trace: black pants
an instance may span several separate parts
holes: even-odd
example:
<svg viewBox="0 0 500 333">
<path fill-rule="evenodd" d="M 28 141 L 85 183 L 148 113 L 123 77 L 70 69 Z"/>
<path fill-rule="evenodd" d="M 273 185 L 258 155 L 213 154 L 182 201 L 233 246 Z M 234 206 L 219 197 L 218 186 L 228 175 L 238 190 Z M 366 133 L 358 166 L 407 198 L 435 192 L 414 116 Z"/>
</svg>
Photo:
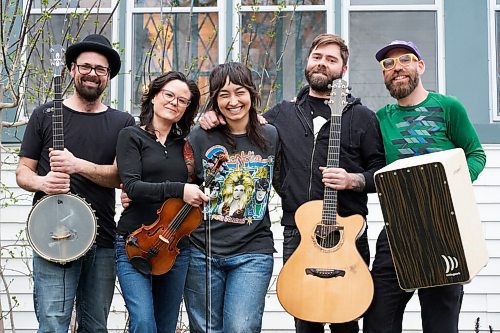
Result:
<svg viewBox="0 0 500 333">
<path fill-rule="evenodd" d="M 285 263 L 299 245 L 301 237 L 297 228 L 293 227 L 285 226 L 284 231 L 283 254 L 283 259 Z M 305 321 L 295 318 L 296 333 L 324 333 L 324 323 L 314 323 Z M 359 333 L 359 328 L 357 320 L 352 322 L 337 324 L 329 324 L 332 333 Z M 365 230 L 363 234 L 358 239 L 356 243 L 357 249 L 368 266 L 370 258 L 367 236 L 367 231 Z"/>
<path fill-rule="evenodd" d="M 406 305 L 414 293 L 402 290 L 399 286 L 393 262 L 385 229 L 380 234 L 377 241 L 375 258 L 372 269 L 372 276 L 374 281 L 375 291 L 373 302 L 365 315 L 363 333 L 402 333 L 403 316 Z M 459 316 L 462 301 L 463 291 L 463 285 L 450 285 L 446 286 L 419 289 L 418 294 L 421 310 L 423 333 L 457 333 Z"/>
</svg>

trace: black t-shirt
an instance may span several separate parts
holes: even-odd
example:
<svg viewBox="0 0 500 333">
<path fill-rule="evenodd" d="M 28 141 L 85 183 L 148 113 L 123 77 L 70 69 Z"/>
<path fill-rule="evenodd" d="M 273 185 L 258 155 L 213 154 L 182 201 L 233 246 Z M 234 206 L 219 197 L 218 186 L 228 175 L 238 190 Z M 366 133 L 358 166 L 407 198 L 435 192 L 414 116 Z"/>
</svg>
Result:
<svg viewBox="0 0 500 333">
<path fill-rule="evenodd" d="M 74 156 L 101 165 L 110 165 L 114 163 L 117 138 L 120 130 L 125 127 L 134 125 L 135 121 L 130 114 L 110 108 L 103 112 L 95 113 L 78 112 L 63 105 L 62 109 L 63 113 L 64 145 Z M 112 248 L 115 234 L 116 224 L 114 220 L 115 210 L 115 190 L 98 185 L 78 174 L 71 175 L 70 191 L 85 199 L 95 211 L 99 227 L 96 242 L 98 246 Z M 53 144 L 52 127 L 53 101 L 35 109 L 27 125 L 19 156 L 37 160 L 37 174 L 44 177 L 50 170 L 50 165 L 48 153 Z M 34 203 L 46 194 L 42 192 L 35 192 Z"/>
<path fill-rule="evenodd" d="M 158 142 L 154 136 L 137 126 L 122 129 L 119 135 L 117 147 L 117 163 L 120 177 L 127 194 L 132 200 L 129 207 L 124 210 L 119 221 L 117 233 L 126 234 L 133 232 L 142 225 L 150 225 L 158 219 L 157 211 L 166 199 L 173 197 L 183 197 L 184 185 L 187 181 L 188 176 L 187 169 L 183 156 L 184 138 L 168 136 L 165 143 Z"/>
<path fill-rule="evenodd" d="M 219 152 L 225 153 L 228 159 L 225 172 L 217 174 L 215 181 L 210 188 L 211 199 L 206 208 L 211 232 L 211 241 L 212 257 L 228 257 L 244 253 L 274 253 L 274 247 L 268 209 L 268 203 L 274 164 L 279 142 L 276 129 L 271 125 L 262 126 L 263 133 L 269 146 L 265 151 L 251 142 L 246 134 L 233 136 L 236 144 L 235 150 L 227 143 L 227 139 L 218 127 L 208 132 L 196 126 L 187 138 L 194 154 L 196 175 L 199 180 L 205 179 L 212 165 L 207 161 Z M 204 220 L 202 226 L 194 231 L 191 236 L 193 243 L 203 249 L 205 245 L 204 224 L 208 222 Z"/>
<path fill-rule="evenodd" d="M 330 120 L 331 116 L 331 110 L 329 106 L 325 103 L 328 99 L 319 98 L 307 95 L 305 100 L 304 107 L 306 111 L 311 113 L 314 120 L 317 117 L 321 117 L 326 120 Z M 314 129 L 315 131 L 319 131 L 319 129 Z"/>
</svg>

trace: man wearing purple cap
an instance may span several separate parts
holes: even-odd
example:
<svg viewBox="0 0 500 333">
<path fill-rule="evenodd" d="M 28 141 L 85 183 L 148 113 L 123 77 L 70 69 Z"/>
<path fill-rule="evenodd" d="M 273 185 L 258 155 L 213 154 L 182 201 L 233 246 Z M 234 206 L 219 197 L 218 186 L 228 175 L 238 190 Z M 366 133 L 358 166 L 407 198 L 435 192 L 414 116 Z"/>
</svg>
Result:
<svg viewBox="0 0 500 333">
<path fill-rule="evenodd" d="M 103 35 L 89 35 L 84 40 L 69 47 L 66 53 L 66 65 L 73 80 L 74 93 L 62 102 L 64 141 L 64 150 L 52 150 L 52 120 L 54 102 L 49 102 L 35 109 L 28 123 L 19 155 L 20 159 L 16 172 L 16 179 L 19 186 L 28 191 L 35 192 L 34 203 L 47 194 L 63 194 L 69 191 L 85 199 L 95 212 L 99 228 L 95 243 L 83 257 L 65 264 L 56 263 L 45 259 L 36 253 L 33 255 L 34 304 L 39 326 L 38 332 L 68 332 L 73 306 L 76 300 L 78 332 L 99 333 L 107 332 L 107 321 L 115 286 L 114 241 L 116 226 L 114 219 L 115 197 L 115 187 L 120 186 L 115 159 L 116 142 L 120 130 L 135 123 L 133 117 L 126 113 L 110 108 L 102 103 L 101 97 L 110 80 L 119 72 L 121 64 L 120 57 Z"/>
<path fill-rule="evenodd" d="M 381 63 L 385 85 L 393 98 L 397 99 L 397 103 L 383 107 L 376 113 L 382 132 L 387 163 L 400 159 L 459 147 L 463 149 L 466 156 L 471 178 L 474 181 L 483 169 L 486 161 L 486 157 L 473 126 L 468 118 L 466 109 L 456 98 L 428 91 L 423 87 L 420 77 L 425 72 L 425 64 L 421 54 L 414 43 L 407 41 L 393 41 L 376 53 L 376 59 Z M 375 286 L 375 295 L 371 306 L 364 319 L 364 333 L 401 333 L 404 310 L 413 293 L 400 290 L 389 246 L 386 231 L 382 230 L 377 241 L 375 258 L 372 268 L 372 274 Z M 418 289 L 418 295 L 420 301 L 423 333 L 457 333 L 460 309 L 462 301 L 463 289 L 462 285 L 448 285 L 437 287 Z"/>
</svg>

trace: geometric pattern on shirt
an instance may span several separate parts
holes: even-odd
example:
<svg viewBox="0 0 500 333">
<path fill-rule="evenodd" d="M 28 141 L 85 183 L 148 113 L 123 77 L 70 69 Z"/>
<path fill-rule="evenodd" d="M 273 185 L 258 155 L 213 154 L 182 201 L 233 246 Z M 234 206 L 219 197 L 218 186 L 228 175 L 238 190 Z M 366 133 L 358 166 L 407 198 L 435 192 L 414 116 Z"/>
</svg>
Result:
<svg viewBox="0 0 500 333">
<path fill-rule="evenodd" d="M 423 107 L 419 107 L 414 110 L 420 114 L 403 117 L 403 121 L 396 124 L 396 127 L 400 129 L 401 138 L 392 140 L 391 142 L 399 151 L 398 157 L 403 158 L 426 154 L 442 150 L 431 146 L 437 142 L 434 138 L 437 133 L 445 130 L 445 121 L 442 115 L 443 111 L 441 107 L 431 107 L 427 108 Z"/>
</svg>

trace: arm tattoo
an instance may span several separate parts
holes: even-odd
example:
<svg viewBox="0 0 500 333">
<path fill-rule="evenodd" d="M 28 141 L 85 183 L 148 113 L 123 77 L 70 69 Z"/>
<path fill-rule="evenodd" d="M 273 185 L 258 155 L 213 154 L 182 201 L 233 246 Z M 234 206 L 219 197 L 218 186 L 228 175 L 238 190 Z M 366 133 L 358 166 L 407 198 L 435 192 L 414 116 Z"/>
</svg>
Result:
<svg viewBox="0 0 500 333">
<path fill-rule="evenodd" d="M 187 141 L 184 146 L 183 153 L 188 172 L 188 182 L 193 183 L 195 179 L 196 174 L 195 176 L 194 157 L 194 153 L 191 146 Z"/>
<path fill-rule="evenodd" d="M 364 190 L 366 183 L 366 181 L 364 175 L 361 173 L 357 173 L 355 174 L 351 174 L 353 181 L 352 186 L 352 190 L 356 192 L 361 192 Z"/>
</svg>

